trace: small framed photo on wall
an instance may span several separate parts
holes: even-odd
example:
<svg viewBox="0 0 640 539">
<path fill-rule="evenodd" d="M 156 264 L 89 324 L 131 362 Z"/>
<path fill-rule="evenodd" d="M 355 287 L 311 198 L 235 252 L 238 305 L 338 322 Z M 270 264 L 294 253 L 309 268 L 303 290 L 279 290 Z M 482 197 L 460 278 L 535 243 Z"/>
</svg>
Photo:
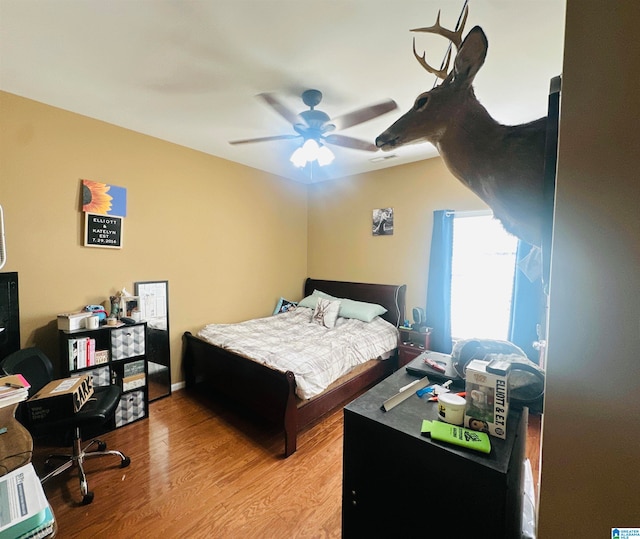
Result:
<svg viewBox="0 0 640 539">
<path fill-rule="evenodd" d="M 394 227 L 394 212 L 393 208 L 379 208 L 373 210 L 372 219 L 372 233 L 374 236 L 389 235 L 393 235 Z"/>
</svg>

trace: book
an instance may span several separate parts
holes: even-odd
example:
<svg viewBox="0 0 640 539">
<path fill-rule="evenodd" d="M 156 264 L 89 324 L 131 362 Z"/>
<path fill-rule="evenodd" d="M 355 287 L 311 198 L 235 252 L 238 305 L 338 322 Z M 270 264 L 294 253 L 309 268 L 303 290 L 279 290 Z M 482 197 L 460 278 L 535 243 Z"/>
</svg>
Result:
<svg viewBox="0 0 640 539">
<path fill-rule="evenodd" d="M 0 539 L 13 539 L 30 533 L 44 523 L 48 517 L 47 508 L 51 512 L 41 484 L 32 464 L 28 464 L 16 469 L 0 478 Z"/>
<path fill-rule="evenodd" d="M 17 539 L 42 539 L 47 537 L 53 533 L 55 525 L 55 520 L 50 505 L 45 510 L 45 517 L 42 523 L 31 530 L 18 537 Z"/>
<path fill-rule="evenodd" d="M 71 371 L 76 370 L 78 363 L 78 346 L 77 339 L 68 339 L 68 348 L 69 370 Z"/>
<path fill-rule="evenodd" d="M 87 366 L 95 366 L 95 339 L 91 338 L 89 338 L 87 342 Z"/>
<path fill-rule="evenodd" d="M 86 367 L 86 343 L 87 339 L 84 337 L 82 338 L 78 338 L 77 341 L 78 345 L 77 366 L 78 370 Z"/>
</svg>

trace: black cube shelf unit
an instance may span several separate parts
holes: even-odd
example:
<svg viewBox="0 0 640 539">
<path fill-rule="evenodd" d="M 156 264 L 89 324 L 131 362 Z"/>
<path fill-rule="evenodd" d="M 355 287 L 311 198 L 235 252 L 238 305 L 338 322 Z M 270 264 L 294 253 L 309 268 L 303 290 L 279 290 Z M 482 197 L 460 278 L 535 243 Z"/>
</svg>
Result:
<svg viewBox="0 0 640 539">
<path fill-rule="evenodd" d="M 84 374 L 92 374 L 94 387 L 116 384 L 120 386 L 123 393 L 111 425 L 107 425 L 108 431 L 148 417 L 148 406 L 147 325 L 145 321 L 136 324 L 117 327 L 103 326 L 97 329 L 86 329 L 70 331 L 59 330 L 60 368 L 62 377 L 76 376 Z M 95 358 L 87 363 L 84 359 L 87 355 L 84 346 L 78 343 L 84 339 L 92 339 L 95 353 L 88 356 Z M 76 350 L 79 345 L 81 359 L 79 359 Z"/>
</svg>

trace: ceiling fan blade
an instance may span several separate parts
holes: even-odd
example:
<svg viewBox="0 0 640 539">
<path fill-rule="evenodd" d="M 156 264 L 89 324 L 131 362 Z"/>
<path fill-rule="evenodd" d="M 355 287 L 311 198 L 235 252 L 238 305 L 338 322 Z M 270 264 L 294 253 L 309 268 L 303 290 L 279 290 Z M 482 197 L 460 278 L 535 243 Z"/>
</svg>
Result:
<svg viewBox="0 0 640 539">
<path fill-rule="evenodd" d="M 261 93 L 257 95 L 262 99 L 287 121 L 292 124 L 300 123 L 300 118 L 297 113 L 293 111 L 286 106 L 277 99 L 273 94 L 267 93 Z"/>
<path fill-rule="evenodd" d="M 357 110 L 347 114 L 333 118 L 331 121 L 336 125 L 337 129 L 344 129 L 367 121 L 398 108 L 396 102 L 391 99 L 388 99 L 379 103 L 366 107 Z"/>
<path fill-rule="evenodd" d="M 341 146 L 349 148 L 373 152 L 377 151 L 379 149 L 375 145 L 366 141 L 347 136 L 336 134 L 330 134 L 322 137 L 324 141 L 330 144 Z"/>
<path fill-rule="evenodd" d="M 301 138 L 301 135 L 288 134 L 284 135 L 278 135 L 263 137 L 248 139 L 237 140 L 233 141 L 229 141 L 229 144 L 233 144 L 232 145 L 249 143 L 270 141 L 279 140 L 283 140 Z"/>
</svg>

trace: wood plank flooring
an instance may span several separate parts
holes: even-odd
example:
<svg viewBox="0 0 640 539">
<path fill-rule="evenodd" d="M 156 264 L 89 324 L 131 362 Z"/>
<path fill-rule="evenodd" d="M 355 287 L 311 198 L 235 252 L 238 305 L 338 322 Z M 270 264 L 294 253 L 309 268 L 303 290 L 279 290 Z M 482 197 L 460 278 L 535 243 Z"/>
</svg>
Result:
<svg viewBox="0 0 640 539">
<path fill-rule="evenodd" d="M 281 433 L 225 411 L 224 407 L 204 396 L 178 390 L 172 396 L 150 404 L 150 418 L 108 433 L 102 437 L 111 449 L 118 449 L 131 457 L 131 465 L 121 470 L 118 460 L 112 457 L 89 460 L 86 464 L 89 486 L 95 493 L 93 504 L 80 506 L 79 484 L 75 473 L 66 472 L 46 484 L 45 489 L 58 523 L 58 538 L 145 538 L 149 537 L 182 538 L 336 538 L 341 536 L 342 411 L 338 410 L 301 433 L 298 440 L 298 451 L 287 459 L 282 459 L 283 437 Z M 38 472 L 42 473 L 45 454 L 58 449 L 37 441 L 33 460 Z M 534 420 L 530 428 L 539 429 L 539 423 Z M 532 464 L 537 469 L 537 458 Z"/>
</svg>

